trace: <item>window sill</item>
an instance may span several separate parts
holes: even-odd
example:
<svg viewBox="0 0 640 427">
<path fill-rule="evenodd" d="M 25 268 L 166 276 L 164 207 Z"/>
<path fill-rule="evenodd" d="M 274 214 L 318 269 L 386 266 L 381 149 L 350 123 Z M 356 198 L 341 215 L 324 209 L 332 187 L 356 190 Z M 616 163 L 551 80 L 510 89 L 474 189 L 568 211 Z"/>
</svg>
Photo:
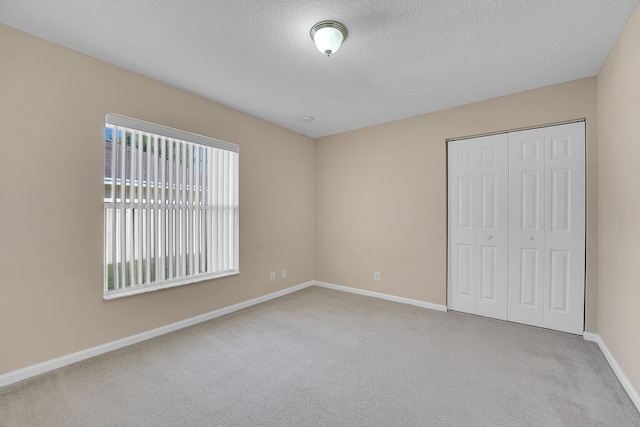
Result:
<svg viewBox="0 0 640 427">
<path fill-rule="evenodd" d="M 168 281 L 157 284 L 152 284 L 137 286 L 134 288 L 130 288 L 110 291 L 103 293 L 103 299 L 107 301 L 150 292 L 182 286 L 194 283 L 236 275 L 240 275 L 240 271 L 230 271 L 219 273 L 195 276 Z"/>
</svg>

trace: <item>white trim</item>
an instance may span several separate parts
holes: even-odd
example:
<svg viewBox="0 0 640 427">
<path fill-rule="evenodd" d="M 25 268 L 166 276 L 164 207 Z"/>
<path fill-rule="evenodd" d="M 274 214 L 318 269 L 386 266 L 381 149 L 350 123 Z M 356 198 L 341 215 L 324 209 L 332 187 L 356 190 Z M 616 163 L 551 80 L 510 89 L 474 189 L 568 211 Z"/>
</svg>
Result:
<svg viewBox="0 0 640 427">
<path fill-rule="evenodd" d="M 597 343 L 600 349 L 625 390 L 638 410 L 640 412 L 640 395 L 623 371 L 615 358 L 612 354 L 599 334 L 584 331 L 583 340 Z"/>
<path fill-rule="evenodd" d="M 203 322 L 267 301 L 295 292 L 314 285 L 313 281 L 305 283 L 249 300 L 225 307 L 200 315 L 114 341 L 66 355 L 0 375 L 0 388 L 56 369 L 118 349 L 134 344 L 171 332 Z"/>
<path fill-rule="evenodd" d="M 445 142 L 458 141 L 460 140 L 473 139 L 480 137 L 483 137 L 516 132 L 538 129 L 563 125 L 568 124 L 584 122 L 586 123 L 586 118 L 579 118 L 581 119 L 576 119 L 545 124 L 535 125 L 507 130 L 504 130 L 492 132 L 473 135 L 463 136 L 445 139 Z"/>
<path fill-rule="evenodd" d="M 108 112 L 105 116 L 106 123 L 109 124 L 137 130 L 149 133 L 157 134 L 179 140 L 192 142 L 237 153 L 239 152 L 239 146 L 233 143 L 177 129 L 124 116 Z M 117 133 L 114 138 L 117 140 Z"/>
<path fill-rule="evenodd" d="M 339 285 L 318 281 L 314 281 L 315 286 L 347 292 L 366 296 L 378 298 L 400 303 L 408 304 L 428 309 L 446 312 L 448 308 L 444 305 L 436 304 L 419 300 L 402 297 L 355 288 Z"/>
<path fill-rule="evenodd" d="M 236 270 L 232 271 L 229 271 L 214 273 L 194 275 L 160 282 L 154 282 L 127 288 L 109 291 L 103 294 L 103 299 L 106 301 L 155 291 L 182 286 L 206 280 L 211 280 L 240 274 L 240 272 Z"/>
</svg>

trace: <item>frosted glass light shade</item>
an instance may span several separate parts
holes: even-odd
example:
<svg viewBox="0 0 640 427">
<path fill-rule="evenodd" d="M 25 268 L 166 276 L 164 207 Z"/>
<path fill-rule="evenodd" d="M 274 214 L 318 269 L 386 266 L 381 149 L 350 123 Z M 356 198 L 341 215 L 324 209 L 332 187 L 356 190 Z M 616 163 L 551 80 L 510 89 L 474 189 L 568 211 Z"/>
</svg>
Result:
<svg viewBox="0 0 640 427">
<path fill-rule="evenodd" d="M 346 28 L 340 23 L 333 21 L 322 21 L 311 28 L 311 37 L 319 51 L 325 55 L 329 56 L 336 52 L 346 38 L 347 34 Z"/>
</svg>

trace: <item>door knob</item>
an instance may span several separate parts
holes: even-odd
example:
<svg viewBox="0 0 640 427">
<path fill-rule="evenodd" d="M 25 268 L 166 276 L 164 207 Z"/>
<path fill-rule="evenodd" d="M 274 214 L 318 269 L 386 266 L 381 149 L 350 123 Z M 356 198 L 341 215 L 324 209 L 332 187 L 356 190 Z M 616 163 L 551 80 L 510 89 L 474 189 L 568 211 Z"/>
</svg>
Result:
<svg viewBox="0 0 640 427">
<path fill-rule="evenodd" d="M 534 240 L 534 237 L 530 236 L 525 238 L 527 239 L 525 240 L 531 240 L 529 241 Z"/>
</svg>

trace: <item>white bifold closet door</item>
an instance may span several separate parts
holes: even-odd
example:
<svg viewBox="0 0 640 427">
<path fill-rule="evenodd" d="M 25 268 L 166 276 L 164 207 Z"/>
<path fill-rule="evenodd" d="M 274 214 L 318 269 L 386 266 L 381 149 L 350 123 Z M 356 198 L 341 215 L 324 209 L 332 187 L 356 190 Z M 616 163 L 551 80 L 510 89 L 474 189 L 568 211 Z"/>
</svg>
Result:
<svg viewBox="0 0 640 427">
<path fill-rule="evenodd" d="M 448 146 L 449 178 L 448 267 L 449 305 L 451 309 L 579 334 L 583 334 L 585 246 L 585 131 L 584 122 L 450 142 Z"/>
<path fill-rule="evenodd" d="M 509 159 L 509 206 L 511 217 L 509 233 L 509 320 L 564 331 L 582 334 L 584 313 L 585 225 L 585 135 L 584 122 L 519 132 L 510 134 Z"/>
<path fill-rule="evenodd" d="M 507 319 L 508 205 L 508 165 L 507 134 L 500 134 L 449 143 L 448 169 L 449 173 L 449 282 L 450 290 L 449 307 L 456 310 L 502 319 Z"/>
</svg>

